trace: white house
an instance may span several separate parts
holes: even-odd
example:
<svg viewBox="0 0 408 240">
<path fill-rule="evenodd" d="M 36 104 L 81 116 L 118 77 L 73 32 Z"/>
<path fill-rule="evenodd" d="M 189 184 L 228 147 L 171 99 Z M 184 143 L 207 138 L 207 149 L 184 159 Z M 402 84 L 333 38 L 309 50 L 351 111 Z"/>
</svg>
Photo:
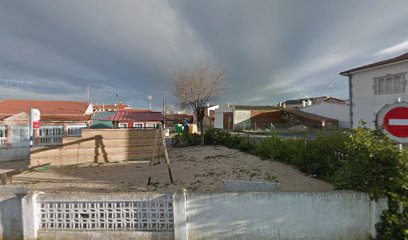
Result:
<svg viewBox="0 0 408 240">
<path fill-rule="evenodd" d="M 297 108 L 301 111 L 323 116 L 328 118 L 335 119 L 339 121 L 338 126 L 340 128 L 351 128 L 349 113 L 349 105 L 347 101 L 330 97 L 322 101 L 302 108 Z"/>
<path fill-rule="evenodd" d="M 349 77 L 350 112 L 351 127 L 357 127 L 360 121 L 362 120 L 366 122 L 368 127 L 375 128 L 376 124 L 376 116 L 380 109 L 384 107 L 385 105 L 395 103 L 399 98 L 403 101 L 408 102 L 407 87 L 408 53 L 386 60 L 355 68 L 340 73 L 340 75 Z"/>
<path fill-rule="evenodd" d="M 228 103 L 226 104 L 219 105 L 217 109 L 215 109 L 215 120 L 214 124 L 215 128 L 224 129 L 224 126 L 225 125 L 227 125 L 227 127 L 225 127 L 225 129 L 228 129 L 233 130 L 232 115 L 234 108 Z M 225 117 L 225 121 L 224 119 Z"/>
</svg>

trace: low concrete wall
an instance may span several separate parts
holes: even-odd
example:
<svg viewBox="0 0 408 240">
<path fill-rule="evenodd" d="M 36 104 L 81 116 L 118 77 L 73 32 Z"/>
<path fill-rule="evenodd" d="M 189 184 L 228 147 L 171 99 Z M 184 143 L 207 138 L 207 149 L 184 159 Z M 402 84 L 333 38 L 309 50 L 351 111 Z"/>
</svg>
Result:
<svg viewBox="0 0 408 240">
<path fill-rule="evenodd" d="M 241 181 L 223 180 L 223 191 L 226 192 L 272 192 L 279 191 L 281 186 L 282 185 L 278 182 L 259 182 Z"/>
<path fill-rule="evenodd" d="M 30 150 L 29 146 L 8 146 L 4 147 L 0 147 L 0 162 L 7 161 L 13 161 L 24 160 L 28 160 L 30 156 Z"/>
<path fill-rule="evenodd" d="M 223 193 L 205 194 L 191 193 L 187 195 L 186 213 L 187 219 L 188 239 L 271 239 L 367 239 L 370 234 L 374 234 L 374 225 L 379 220 L 379 216 L 387 204 L 384 200 L 377 204 L 370 201 L 368 195 L 363 193 L 351 192 L 305 193 L 289 193 Z"/>
<path fill-rule="evenodd" d="M 375 226 L 382 212 L 388 206 L 385 199 L 375 202 L 371 201 L 367 194 L 357 192 L 341 191 L 314 193 L 292 193 L 288 192 L 266 193 L 190 193 L 180 191 L 173 195 L 150 193 L 112 194 L 71 194 L 31 192 L 22 198 L 23 191 L 10 188 L 0 188 L 0 238 L 7 239 L 70 239 L 175 239 L 179 240 L 214 239 L 329 239 L 366 239 L 370 236 L 375 236 Z M 91 214 L 111 213 L 103 217 L 104 221 L 120 224 L 124 221 L 138 222 L 145 221 L 147 213 L 150 223 L 174 220 L 168 229 L 157 228 L 145 229 L 132 228 L 119 230 L 115 227 L 100 229 L 97 224 L 84 226 L 70 225 L 71 220 L 82 222 L 101 218 Z M 133 211 L 138 212 L 133 216 L 125 216 Z M 47 226 L 52 222 L 57 222 L 59 226 L 53 225 Z M 141 200 L 145 203 L 130 204 Z M 69 223 L 60 227 L 61 222 Z M 75 217 L 74 211 L 81 215 Z M 63 213 L 69 211 L 69 216 Z"/>
</svg>

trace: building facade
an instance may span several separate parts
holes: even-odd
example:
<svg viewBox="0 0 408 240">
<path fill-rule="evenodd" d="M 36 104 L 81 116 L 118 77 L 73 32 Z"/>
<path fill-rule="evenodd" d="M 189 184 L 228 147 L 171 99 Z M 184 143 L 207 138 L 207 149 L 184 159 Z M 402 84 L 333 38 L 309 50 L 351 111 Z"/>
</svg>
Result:
<svg viewBox="0 0 408 240">
<path fill-rule="evenodd" d="M 282 123 L 281 112 L 280 108 L 269 106 L 252 106 L 234 105 L 227 104 L 223 105 L 219 105 L 219 108 L 215 109 L 215 128 L 230 130 L 247 130 L 268 129 L 275 128 L 275 125 Z"/>
<path fill-rule="evenodd" d="M 390 59 L 351 69 L 340 73 L 343 76 L 348 77 L 349 84 L 350 106 L 349 116 L 352 127 L 358 127 L 360 121 L 366 122 L 366 126 L 372 128 L 376 128 L 376 117 L 379 110 L 388 104 L 396 103 L 398 100 L 407 102 L 408 100 L 407 82 L 408 62 L 408 53 Z"/>
<path fill-rule="evenodd" d="M 338 127 L 341 128 L 351 128 L 351 125 L 349 115 L 349 105 L 347 101 L 341 100 L 332 101 L 329 99 L 324 101 L 307 106 L 299 109 L 301 111 L 326 117 L 329 118 L 338 120 Z"/>
</svg>

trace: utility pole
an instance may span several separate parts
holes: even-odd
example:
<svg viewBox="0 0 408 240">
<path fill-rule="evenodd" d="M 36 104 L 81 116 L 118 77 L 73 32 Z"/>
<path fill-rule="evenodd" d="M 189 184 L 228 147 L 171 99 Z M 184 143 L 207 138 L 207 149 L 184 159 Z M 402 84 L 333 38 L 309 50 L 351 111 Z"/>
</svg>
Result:
<svg viewBox="0 0 408 240">
<path fill-rule="evenodd" d="M 163 115 L 165 115 L 166 111 L 166 100 L 165 91 L 165 87 L 163 90 Z"/>
</svg>

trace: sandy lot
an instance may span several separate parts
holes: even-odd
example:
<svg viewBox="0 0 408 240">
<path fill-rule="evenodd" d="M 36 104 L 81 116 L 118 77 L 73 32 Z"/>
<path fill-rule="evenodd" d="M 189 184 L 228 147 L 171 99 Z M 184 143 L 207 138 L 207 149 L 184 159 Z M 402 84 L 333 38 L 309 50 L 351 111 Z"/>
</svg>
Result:
<svg viewBox="0 0 408 240">
<path fill-rule="evenodd" d="M 161 164 L 154 165 L 152 175 L 152 184 L 148 186 L 148 162 L 124 162 L 80 165 L 61 167 L 52 167 L 47 170 L 26 172 L 13 177 L 13 184 L 23 184 L 29 189 L 51 192 L 65 191 L 106 192 L 125 192 L 136 191 L 141 192 L 146 191 L 150 192 L 154 191 L 168 193 L 174 192 L 181 188 L 185 188 L 190 191 L 205 192 L 214 192 L 221 191 L 221 180 L 270 181 L 280 181 L 283 191 L 328 191 L 334 188 L 326 182 L 309 177 L 290 166 L 268 160 L 262 160 L 255 156 L 221 146 L 198 147 L 174 148 L 168 150 L 175 184 L 170 183 L 167 166 L 161 158 Z"/>
</svg>

